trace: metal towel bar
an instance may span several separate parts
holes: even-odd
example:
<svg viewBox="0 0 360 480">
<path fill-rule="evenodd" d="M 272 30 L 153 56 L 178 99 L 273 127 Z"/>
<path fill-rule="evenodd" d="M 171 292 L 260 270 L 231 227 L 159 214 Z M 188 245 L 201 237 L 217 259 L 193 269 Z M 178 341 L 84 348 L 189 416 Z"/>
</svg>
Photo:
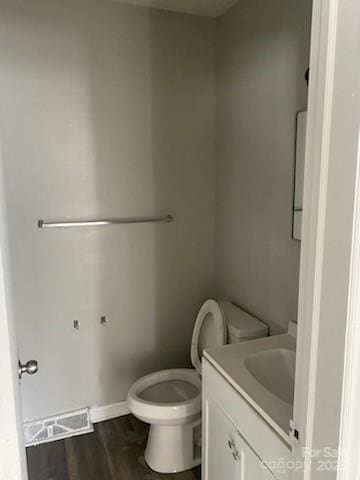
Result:
<svg viewBox="0 0 360 480">
<path fill-rule="evenodd" d="M 139 217 L 98 219 L 90 220 L 52 221 L 38 220 L 38 226 L 40 229 L 49 228 L 58 228 L 81 227 L 100 226 L 111 225 L 130 224 L 153 223 L 162 223 L 171 222 L 175 219 L 170 214 L 165 216 L 149 217 Z"/>
</svg>

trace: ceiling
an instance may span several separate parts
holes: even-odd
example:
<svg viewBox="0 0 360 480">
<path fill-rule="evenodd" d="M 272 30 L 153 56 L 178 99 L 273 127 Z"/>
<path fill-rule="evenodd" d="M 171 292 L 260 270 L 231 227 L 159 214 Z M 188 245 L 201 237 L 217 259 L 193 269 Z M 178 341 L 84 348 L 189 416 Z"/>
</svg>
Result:
<svg viewBox="0 0 360 480">
<path fill-rule="evenodd" d="M 114 0 L 126 3 L 141 6 L 150 7 L 167 10 L 211 17 L 216 17 L 222 14 L 238 1 L 236 0 Z"/>
</svg>

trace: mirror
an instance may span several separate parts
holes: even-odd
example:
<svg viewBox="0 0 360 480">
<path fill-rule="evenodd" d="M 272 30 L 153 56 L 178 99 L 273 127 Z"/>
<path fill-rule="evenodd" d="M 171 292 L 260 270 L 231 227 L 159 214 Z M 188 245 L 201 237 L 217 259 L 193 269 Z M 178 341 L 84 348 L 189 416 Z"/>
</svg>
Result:
<svg viewBox="0 0 360 480">
<path fill-rule="evenodd" d="M 302 111 L 297 113 L 296 124 L 296 148 L 295 171 L 294 191 L 293 214 L 293 238 L 297 240 L 301 240 L 302 220 L 303 198 L 304 175 L 305 155 L 306 133 L 307 111 Z"/>
</svg>

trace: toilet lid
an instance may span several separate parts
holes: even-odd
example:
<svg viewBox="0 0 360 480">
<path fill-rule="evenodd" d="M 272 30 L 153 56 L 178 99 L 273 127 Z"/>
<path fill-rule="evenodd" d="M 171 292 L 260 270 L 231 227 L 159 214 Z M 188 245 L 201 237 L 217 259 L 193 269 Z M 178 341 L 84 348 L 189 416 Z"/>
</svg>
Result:
<svg viewBox="0 0 360 480">
<path fill-rule="evenodd" d="M 193 365 L 198 372 L 201 373 L 201 368 L 202 354 L 204 349 L 225 345 L 226 343 L 226 325 L 224 316 L 219 305 L 216 301 L 210 299 L 205 302 L 201 308 L 196 319 L 193 331 L 191 346 L 191 360 Z"/>
</svg>

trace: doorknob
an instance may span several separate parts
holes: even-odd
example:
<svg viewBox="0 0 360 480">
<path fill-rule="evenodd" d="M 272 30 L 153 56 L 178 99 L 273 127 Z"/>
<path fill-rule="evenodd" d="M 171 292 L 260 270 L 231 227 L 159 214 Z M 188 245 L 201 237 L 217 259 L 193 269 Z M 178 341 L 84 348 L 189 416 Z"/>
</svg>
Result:
<svg viewBox="0 0 360 480">
<path fill-rule="evenodd" d="M 31 375 L 35 374 L 38 370 L 38 362 L 35 360 L 29 360 L 26 364 L 22 364 L 19 359 L 18 366 L 18 372 L 19 378 L 21 378 L 23 373 L 27 373 L 27 374 Z"/>
</svg>

